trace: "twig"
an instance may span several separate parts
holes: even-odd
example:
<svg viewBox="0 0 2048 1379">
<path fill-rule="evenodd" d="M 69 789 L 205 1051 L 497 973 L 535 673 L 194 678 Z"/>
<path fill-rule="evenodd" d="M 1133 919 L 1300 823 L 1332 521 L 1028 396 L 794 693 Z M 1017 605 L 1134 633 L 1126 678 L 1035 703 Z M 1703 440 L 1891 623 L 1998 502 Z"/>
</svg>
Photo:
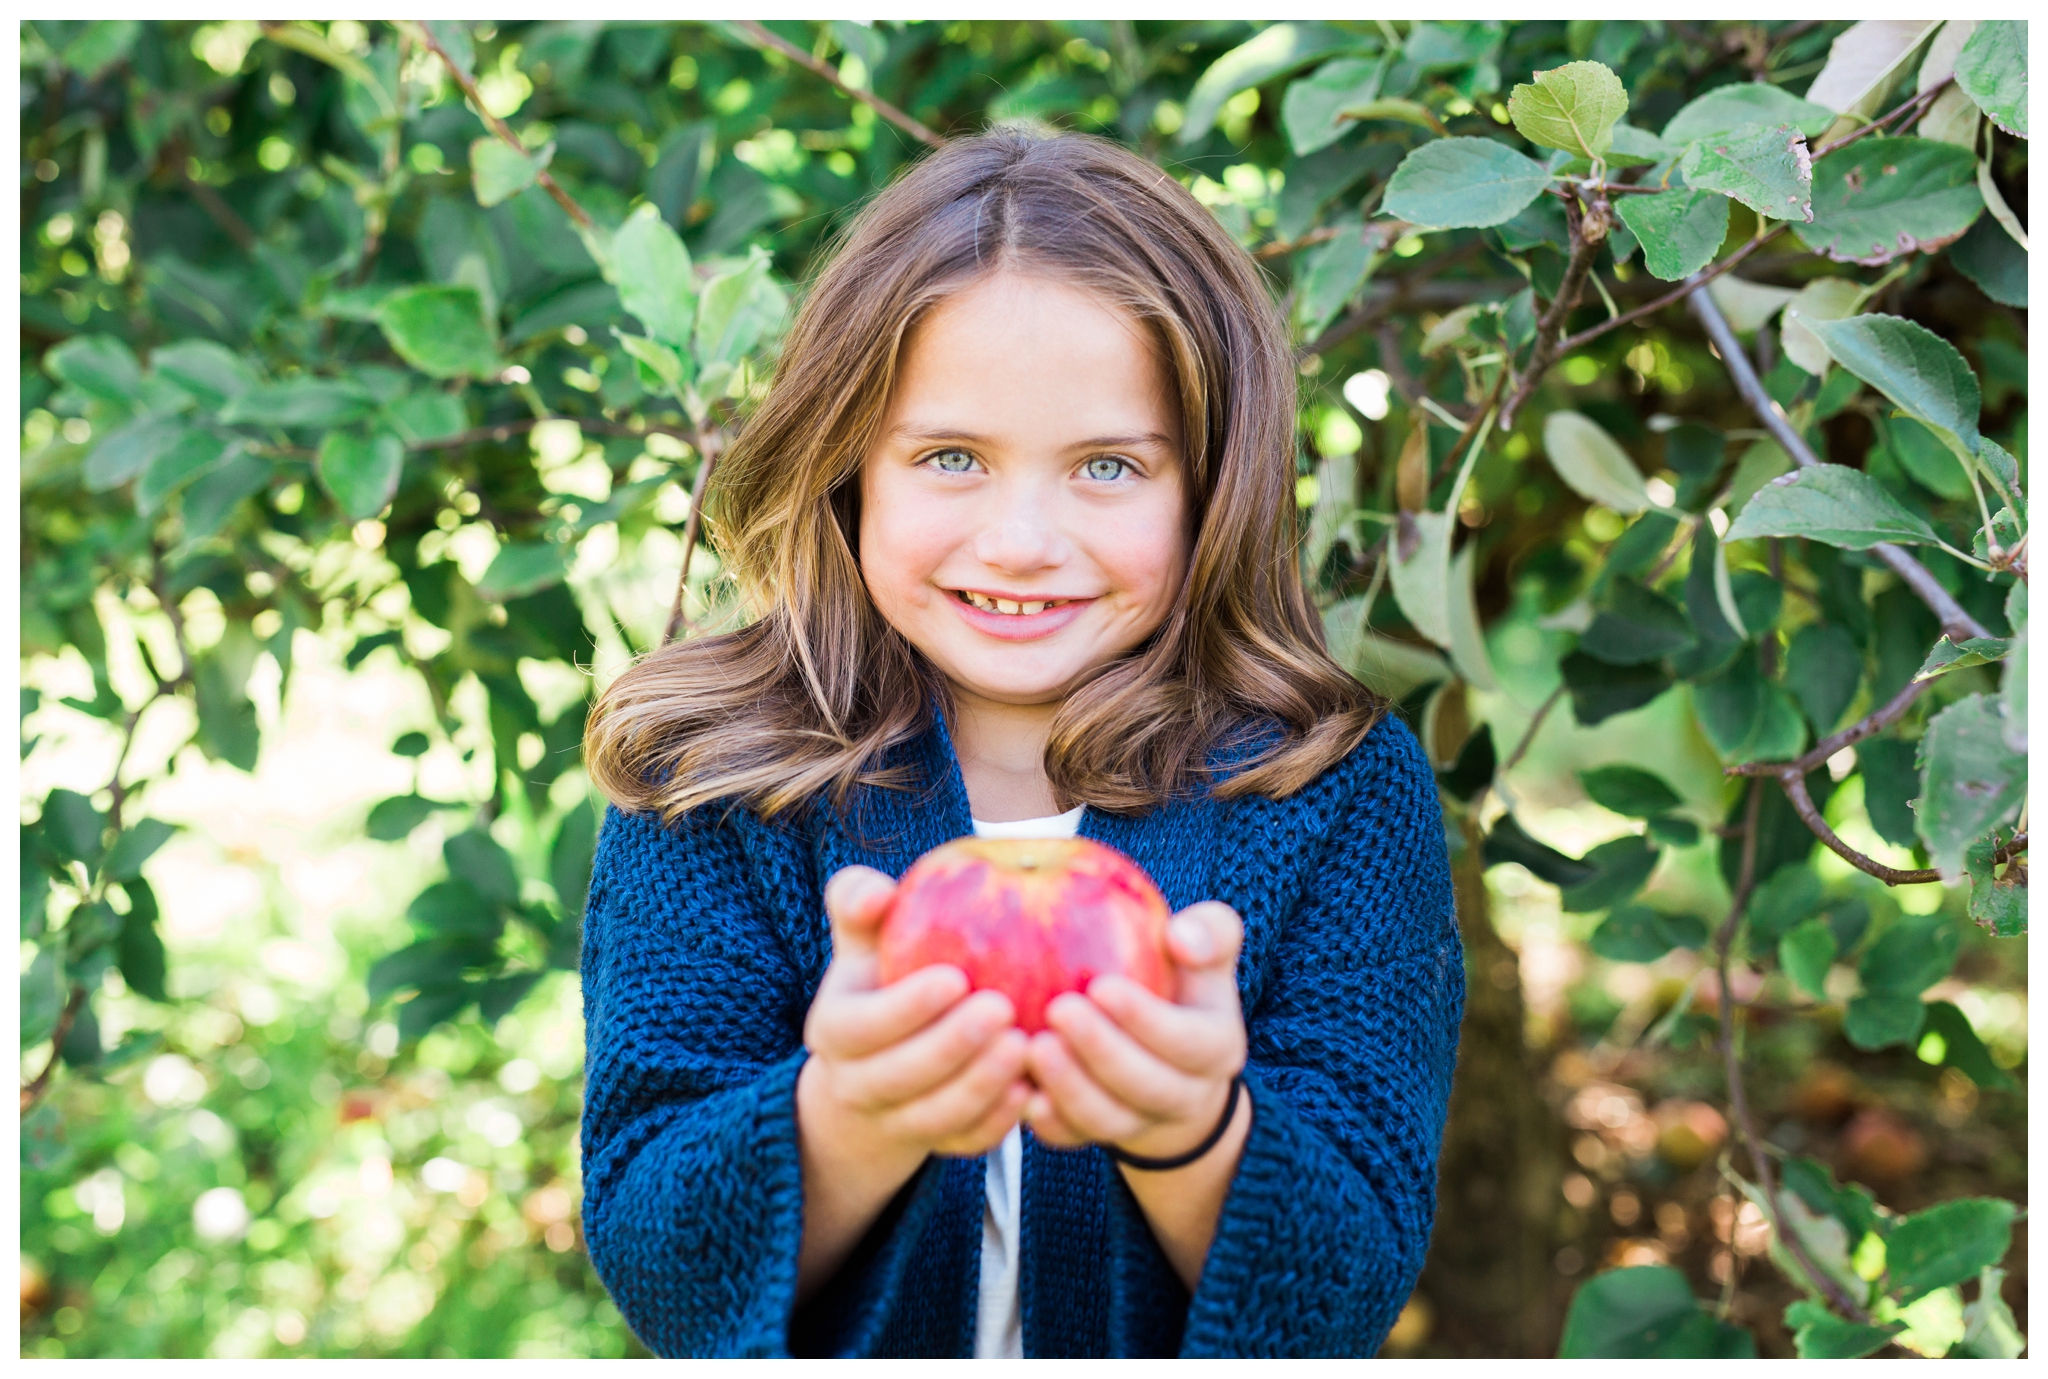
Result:
<svg viewBox="0 0 2048 1379">
<path fill-rule="evenodd" d="M 1555 705 L 1567 692 L 1567 686 L 1561 682 L 1537 709 L 1519 741 L 1509 756 L 1496 772 L 1497 776 L 1503 775 L 1517 766 L 1530 748 L 1539 729 Z"/>
<path fill-rule="evenodd" d="M 1835 853 L 1856 868 L 1892 886 L 1935 882 L 1943 879 L 1938 869 L 1895 869 L 1880 863 L 1851 847 L 1835 833 L 1812 801 L 1803 772 L 1789 768 L 1776 773 L 1790 803 L 1810 830 Z M 2026 834 L 2022 831 L 1993 854 L 1994 864 L 2006 863 L 2027 850 Z"/>
<path fill-rule="evenodd" d="M 1883 115 L 1851 132 L 1812 151 L 1810 157 L 1817 159 L 1840 149 L 1872 133 L 1878 132 L 1897 119 L 1901 125 L 1909 123 L 1917 108 L 1923 110 L 1932 103 L 1952 80 L 1953 76 L 1910 98 Z"/>
<path fill-rule="evenodd" d="M 690 567 L 700 527 L 703 500 L 720 452 L 711 442 L 711 434 L 699 432 L 700 467 L 692 487 L 690 509 L 687 515 L 682 539 L 683 551 L 677 587 L 669 617 L 665 626 L 663 644 L 674 641 L 687 627 L 684 610 Z"/>
<path fill-rule="evenodd" d="M 1500 414 L 1500 428 L 1504 433 L 1512 430 L 1521 410 L 1560 353 L 1560 339 L 1566 319 L 1578 301 L 1597 252 L 1606 239 L 1609 224 L 1607 203 L 1597 198 L 1573 220 L 1571 253 L 1560 285 L 1537 324 L 1536 339 L 1519 384 Z"/>
<path fill-rule="evenodd" d="M 897 107 L 873 94 L 846 84 L 830 66 L 793 45 L 754 20 L 736 20 L 731 24 L 757 45 L 774 51 L 825 80 L 847 96 L 869 107 L 886 120 L 933 148 L 944 147 L 945 139 Z"/>
<path fill-rule="evenodd" d="M 502 119 L 493 114 L 485 107 L 473 76 L 463 69 L 424 25 L 417 25 L 417 35 L 421 42 L 441 60 L 485 125 L 503 142 L 525 155 L 529 152 L 519 138 Z M 584 230 L 595 229 L 595 223 L 586 211 L 566 192 L 546 169 L 539 169 L 536 180 Z"/>
<path fill-rule="evenodd" d="M 48 1090 L 54 1071 L 61 1059 L 63 1046 L 88 996 L 86 988 L 81 985 L 72 988 L 69 998 L 54 1027 L 51 1037 L 51 1051 L 48 1061 L 35 1079 L 22 1089 L 20 1096 L 20 1113 L 25 1115 L 37 1104 Z"/>
<path fill-rule="evenodd" d="M 1725 774 L 1741 776 L 1774 776 L 1786 770 L 1796 770 L 1803 774 L 1819 768 L 1838 752 L 1880 732 L 1898 720 L 1912 704 L 1934 682 L 1931 678 L 1910 681 L 1888 702 L 1856 722 L 1827 737 L 1803 755 L 1790 761 L 1741 763 L 1725 768 Z"/>
<path fill-rule="evenodd" d="M 1504 364 L 1487 396 L 1466 423 L 1456 443 L 1447 453 L 1431 480 L 1432 487 L 1447 475 L 1460 454 L 1470 445 L 1486 419 L 1493 414 L 1509 376 L 1509 371 Z"/>
<path fill-rule="evenodd" d="M 1310 247 L 1335 238 L 1342 232 L 1339 227 L 1324 226 L 1309 231 L 1297 239 L 1288 241 L 1276 241 L 1262 246 L 1254 251 L 1254 257 L 1262 260 L 1282 257 L 1303 248 Z"/>
<path fill-rule="evenodd" d="M 1720 354 L 1737 391 L 1775 439 L 1800 468 L 1816 467 L 1822 463 L 1763 387 L 1729 323 L 1710 294 L 1693 293 L 1687 305 L 1702 324 Z M 1889 567 L 1936 613 L 1945 631 L 1956 640 L 1990 637 L 1989 631 L 1969 614 L 1918 560 L 1893 543 L 1875 543 L 1870 549 Z"/>
<path fill-rule="evenodd" d="M 1559 353 L 1569 353 L 1610 331 L 1643 318 L 1696 292 L 1699 288 L 1732 269 L 1762 246 L 1784 232 L 1786 225 L 1782 222 L 1765 233 L 1752 239 L 1720 261 L 1687 278 L 1677 287 L 1641 305 L 1566 339 L 1559 347 Z"/>
<path fill-rule="evenodd" d="M 1861 1323 L 1867 1314 L 1833 1277 L 1819 1268 L 1796 1232 L 1789 1229 L 1775 1174 L 1756 1128 L 1748 1102 L 1734 1024 L 1734 1001 L 1730 979 L 1730 958 L 1735 937 L 1754 889 L 1761 783 L 1752 781 L 1748 792 L 1740 867 L 1728 914 L 1715 935 L 1716 967 L 1719 981 L 1718 1022 L 1726 1076 L 1734 1119 L 1773 1219 L 1771 1224 L 1779 1239 L 1810 1280 L 1843 1314 Z"/>
<path fill-rule="evenodd" d="M 252 252 L 257 246 L 258 240 L 253 230 L 211 186 L 191 176 L 186 158 L 181 153 L 175 155 L 177 172 L 191 196 L 235 243 L 243 252 Z"/>
</svg>

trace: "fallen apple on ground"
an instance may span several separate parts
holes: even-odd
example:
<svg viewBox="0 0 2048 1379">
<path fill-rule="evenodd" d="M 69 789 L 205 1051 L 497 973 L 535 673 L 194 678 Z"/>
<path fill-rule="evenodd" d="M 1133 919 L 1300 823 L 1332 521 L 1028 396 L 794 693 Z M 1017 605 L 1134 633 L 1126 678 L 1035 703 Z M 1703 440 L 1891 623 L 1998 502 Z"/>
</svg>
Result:
<svg viewBox="0 0 2048 1379">
<path fill-rule="evenodd" d="M 1046 1004 L 1065 991 L 1084 992 L 1095 976 L 1118 973 L 1162 996 L 1171 996 L 1171 967 L 1165 944 L 1170 909 L 1157 887 L 1137 864 L 1114 849 L 1087 839 L 987 839 L 966 836 L 927 852 L 904 874 L 882 922 L 878 973 L 885 984 L 926 966 L 950 963 L 965 972 L 972 988 L 1000 990 L 1013 1001 L 1018 1027 L 1030 1034 L 1043 1029 Z"/>
</svg>

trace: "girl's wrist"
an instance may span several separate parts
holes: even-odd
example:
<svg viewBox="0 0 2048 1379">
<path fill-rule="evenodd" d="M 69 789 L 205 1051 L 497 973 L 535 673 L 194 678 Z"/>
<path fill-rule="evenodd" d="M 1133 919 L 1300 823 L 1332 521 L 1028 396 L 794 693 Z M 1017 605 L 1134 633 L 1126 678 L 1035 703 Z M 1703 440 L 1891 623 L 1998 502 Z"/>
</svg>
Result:
<svg viewBox="0 0 2048 1379">
<path fill-rule="evenodd" d="M 1248 1090 L 1242 1087 L 1241 1076 L 1234 1076 L 1222 1083 L 1214 1099 L 1201 1111 L 1186 1118 L 1154 1125 L 1128 1140 L 1117 1143 L 1113 1148 L 1127 1157 L 1126 1165 L 1145 1171 L 1172 1171 L 1164 1167 L 1152 1168 L 1144 1164 L 1130 1163 L 1130 1159 L 1172 1161 L 1194 1156 L 1189 1162 L 1199 1162 L 1222 1149 L 1247 1108 L 1250 1099 Z"/>
<path fill-rule="evenodd" d="M 882 1133 L 872 1117 L 866 1116 L 833 1096 L 828 1085 L 825 1066 L 813 1055 L 798 1071 L 795 1098 L 799 1147 L 805 1160 L 841 1173 L 851 1173 L 880 1182 L 892 1182 L 891 1191 L 909 1178 L 928 1156 L 928 1151 Z"/>
</svg>

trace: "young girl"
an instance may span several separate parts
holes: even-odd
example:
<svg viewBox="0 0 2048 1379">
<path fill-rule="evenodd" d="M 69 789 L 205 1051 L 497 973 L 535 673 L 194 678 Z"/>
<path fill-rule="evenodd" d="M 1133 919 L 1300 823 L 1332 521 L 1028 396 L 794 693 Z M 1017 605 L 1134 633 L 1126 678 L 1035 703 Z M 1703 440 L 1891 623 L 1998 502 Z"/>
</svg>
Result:
<svg viewBox="0 0 2048 1379">
<path fill-rule="evenodd" d="M 1294 370 L 1283 328 L 1252 260 L 1171 176 L 1106 141 L 1010 128 L 947 144 L 878 196 L 850 228 L 800 310 L 766 398 L 718 471 L 715 533 L 753 619 L 740 631 L 664 647 L 619 677 L 593 713 L 587 759 L 609 799 L 585 921 L 584 1221 L 590 1257 L 634 1332 L 660 1355 L 1373 1355 L 1411 1291 L 1427 1246 L 1464 983 L 1435 783 L 1412 735 L 1328 656 L 1294 563 Z M 1047 1030 L 1026 1039 L 1006 998 L 939 966 L 878 986 L 875 935 L 895 878 L 928 848 L 967 833 L 1090 836 L 1134 857 L 1173 903 L 1174 1000 L 1109 976 L 1052 1004 Z"/>
</svg>

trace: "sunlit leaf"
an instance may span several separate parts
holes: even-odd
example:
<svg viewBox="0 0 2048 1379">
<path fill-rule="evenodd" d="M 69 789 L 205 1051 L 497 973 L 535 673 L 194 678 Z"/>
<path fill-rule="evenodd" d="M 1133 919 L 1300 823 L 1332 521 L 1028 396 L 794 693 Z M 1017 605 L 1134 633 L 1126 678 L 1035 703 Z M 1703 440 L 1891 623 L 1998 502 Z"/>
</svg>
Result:
<svg viewBox="0 0 2048 1379">
<path fill-rule="evenodd" d="M 1382 205 L 1387 214 L 1421 225 L 1444 228 L 1493 226 L 1506 222 L 1531 203 L 1551 181 L 1545 167 L 1490 138 L 1460 138 L 1437 139 L 1421 146 L 1406 157 L 1390 181 Z"/>
</svg>

